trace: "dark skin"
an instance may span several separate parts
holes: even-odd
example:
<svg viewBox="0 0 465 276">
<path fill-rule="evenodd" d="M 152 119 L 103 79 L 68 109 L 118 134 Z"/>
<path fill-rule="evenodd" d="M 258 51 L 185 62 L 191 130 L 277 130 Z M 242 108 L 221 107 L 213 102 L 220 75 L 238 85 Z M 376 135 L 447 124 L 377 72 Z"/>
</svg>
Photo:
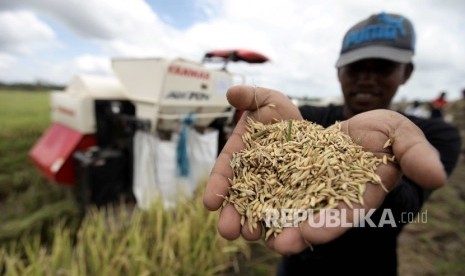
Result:
<svg viewBox="0 0 465 276">
<path fill-rule="evenodd" d="M 365 111 L 377 109 L 388 109 L 391 102 L 399 87 L 407 82 L 413 71 L 414 67 L 412 63 L 407 64 L 403 64 L 381 59 L 366 59 L 348 65 L 338 69 L 338 77 L 345 101 L 344 110 L 344 116 L 348 118 Z"/>
<path fill-rule="evenodd" d="M 397 87 L 406 82 L 414 66 L 404 64 L 398 66 L 383 78 L 378 74 L 375 81 L 362 75 L 355 76 L 348 71 L 349 67 L 341 68 L 338 73 L 347 101 L 345 105 L 349 119 L 341 122 L 342 130 L 349 135 L 362 146 L 378 155 L 382 153 L 393 154 L 398 161 L 398 166 L 390 164 L 380 166 L 377 171 L 382 180 L 385 187 L 390 191 L 396 187 L 399 177 L 403 173 L 424 188 L 433 189 L 443 186 L 446 181 L 446 174 L 440 161 L 438 153 L 428 142 L 419 128 L 405 117 L 395 112 L 384 109 L 370 110 L 376 108 L 387 107 L 389 102 L 384 101 L 392 99 Z M 300 112 L 292 102 L 283 94 L 277 91 L 259 87 L 237 86 L 229 89 L 227 96 L 229 103 L 240 110 L 247 110 L 235 128 L 232 135 L 221 152 L 212 170 L 204 196 L 204 205 L 211 211 L 219 210 L 223 202 L 223 196 L 227 195 L 229 184 L 228 178 L 233 178 L 233 173 L 229 164 L 233 153 L 245 148 L 241 138 L 246 130 L 245 117 L 249 116 L 264 123 L 270 123 L 274 119 L 286 120 L 291 119 L 302 119 Z M 328 242 L 338 237 L 348 230 L 348 227 L 326 227 L 312 228 L 308 223 L 303 222 L 298 228 L 285 228 L 282 233 L 275 238 L 270 238 L 266 243 L 270 248 L 283 255 L 299 253 L 305 249 L 311 244 L 320 244 Z M 256 240 L 262 238 L 262 229 L 258 228 L 251 233 L 247 227 L 241 227 L 239 214 L 231 204 L 227 204 L 221 211 L 218 226 L 219 233 L 226 239 L 232 240 L 241 236 L 247 240 Z M 364 197 L 365 205 L 355 207 L 368 209 L 380 207 L 387 193 L 379 186 L 368 183 Z M 373 97 L 365 99 L 363 105 L 350 94 L 359 93 L 361 87 L 364 93 L 374 93 Z M 348 222 L 353 222 L 351 208 L 340 202 L 338 209 L 346 209 L 348 216 Z M 384 150 L 383 146 L 386 140 L 391 137 L 395 137 L 393 147 Z M 378 96 L 377 93 L 388 94 Z M 368 105 L 370 109 L 364 110 Z M 386 85 L 381 89 L 380 85 Z"/>
</svg>

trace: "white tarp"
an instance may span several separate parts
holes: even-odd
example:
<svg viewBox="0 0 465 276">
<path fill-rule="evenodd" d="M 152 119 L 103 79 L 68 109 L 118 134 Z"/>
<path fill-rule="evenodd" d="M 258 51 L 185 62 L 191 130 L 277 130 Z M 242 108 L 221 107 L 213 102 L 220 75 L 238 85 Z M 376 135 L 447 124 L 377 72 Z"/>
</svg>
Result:
<svg viewBox="0 0 465 276">
<path fill-rule="evenodd" d="M 201 134 L 193 129 L 190 129 L 188 133 L 188 153 L 190 169 L 190 179 L 187 191 L 189 196 L 193 193 L 200 183 L 206 181 L 215 162 L 218 154 L 218 137 L 219 133 L 218 130 L 211 129 L 207 129 L 205 133 Z"/>
<path fill-rule="evenodd" d="M 179 135 L 173 135 L 172 139 L 168 141 L 162 140 L 156 136 L 148 132 L 142 131 L 137 131 L 134 138 L 134 163 L 133 192 L 137 202 L 138 207 L 142 209 L 147 209 L 160 197 L 163 201 L 165 207 L 170 208 L 174 206 L 179 198 L 183 196 L 191 197 L 196 189 L 202 181 L 206 181 L 217 156 L 218 136 L 218 131 L 213 129 L 207 129 L 203 135 L 190 127 L 187 133 L 187 153 L 189 168 L 189 173 L 187 177 L 182 177 L 178 174 L 177 159 L 177 147 L 179 139 Z"/>
</svg>

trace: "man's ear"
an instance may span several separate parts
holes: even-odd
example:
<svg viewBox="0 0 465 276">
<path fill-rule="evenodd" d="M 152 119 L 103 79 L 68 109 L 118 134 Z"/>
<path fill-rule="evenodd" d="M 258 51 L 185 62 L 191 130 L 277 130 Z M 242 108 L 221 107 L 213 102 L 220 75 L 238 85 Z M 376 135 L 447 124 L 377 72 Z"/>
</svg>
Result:
<svg viewBox="0 0 465 276">
<path fill-rule="evenodd" d="M 414 70 L 414 66 L 413 63 L 409 63 L 405 66 L 404 75 L 404 79 L 402 83 L 403 84 L 404 84 L 408 81 L 412 74 Z"/>
</svg>

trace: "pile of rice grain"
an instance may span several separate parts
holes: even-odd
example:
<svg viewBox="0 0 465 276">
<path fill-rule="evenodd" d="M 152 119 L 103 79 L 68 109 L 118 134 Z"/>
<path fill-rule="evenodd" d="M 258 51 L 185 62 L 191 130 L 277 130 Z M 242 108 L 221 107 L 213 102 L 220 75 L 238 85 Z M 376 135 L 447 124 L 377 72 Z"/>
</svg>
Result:
<svg viewBox="0 0 465 276">
<path fill-rule="evenodd" d="M 234 174 L 228 195 L 225 201 L 231 203 L 242 216 L 241 225 L 247 220 L 250 231 L 257 227 L 260 222 L 266 229 L 265 240 L 272 235 L 276 236 L 282 231 L 282 227 L 269 226 L 267 229 L 264 224 L 266 210 L 294 209 L 315 210 L 335 208 L 341 200 L 352 208 L 352 203 L 357 203 L 363 205 L 363 196 L 367 182 L 383 185 L 380 178 L 375 172 L 379 164 L 387 162 L 386 158 L 378 158 L 371 153 L 364 151 L 362 147 L 354 143 L 350 137 L 341 131 L 341 125 L 337 123 L 326 129 L 319 125 L 305 120 L 294 120 L 282 121 L 266 125 L 248 118 L 248 130 L 242 137 L 246 148 L 234 154 L 231 163 Z M 384 146 L 390 145 L 389 139 Z"/>
</svg>

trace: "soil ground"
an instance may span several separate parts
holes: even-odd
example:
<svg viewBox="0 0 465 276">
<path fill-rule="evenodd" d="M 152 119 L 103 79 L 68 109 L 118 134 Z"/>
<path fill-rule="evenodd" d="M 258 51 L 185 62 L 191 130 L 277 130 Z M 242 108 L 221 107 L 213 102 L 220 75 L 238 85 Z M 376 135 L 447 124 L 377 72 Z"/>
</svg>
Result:
<svg viewBox="0 0 465 276">
<path fill-rule="evenodd" d="M 401 276 L 418 275 L 465 275 L 465 160 L 461 159 L 450 178 L 447 186 L 436 191 L 426 203 L 423 209 L 426 214 L 427 221 L 420 221 L 407 225 L 399 239 L 399 245 L 398 249 L 399 259 L 399 272 Z"/>
<path fill-rule="evenodd" d="M 465 275 L 465 160 L 460 160 L 449 180 L 448 185 L 434 192 L 425 204 L 421 213 L 422 217 L 413 218 L 412 223 L 406 226 L 398 241 L 399 271 L 399 276 L 438 275 L 456 276 Z M 272 253 L 260 243 L 252 245 L 252 258 L 239 265 L 239 270 L 225 275 L 275 275 L 275 270 L 279 260 L 279 256 Z"/>
</svg>

